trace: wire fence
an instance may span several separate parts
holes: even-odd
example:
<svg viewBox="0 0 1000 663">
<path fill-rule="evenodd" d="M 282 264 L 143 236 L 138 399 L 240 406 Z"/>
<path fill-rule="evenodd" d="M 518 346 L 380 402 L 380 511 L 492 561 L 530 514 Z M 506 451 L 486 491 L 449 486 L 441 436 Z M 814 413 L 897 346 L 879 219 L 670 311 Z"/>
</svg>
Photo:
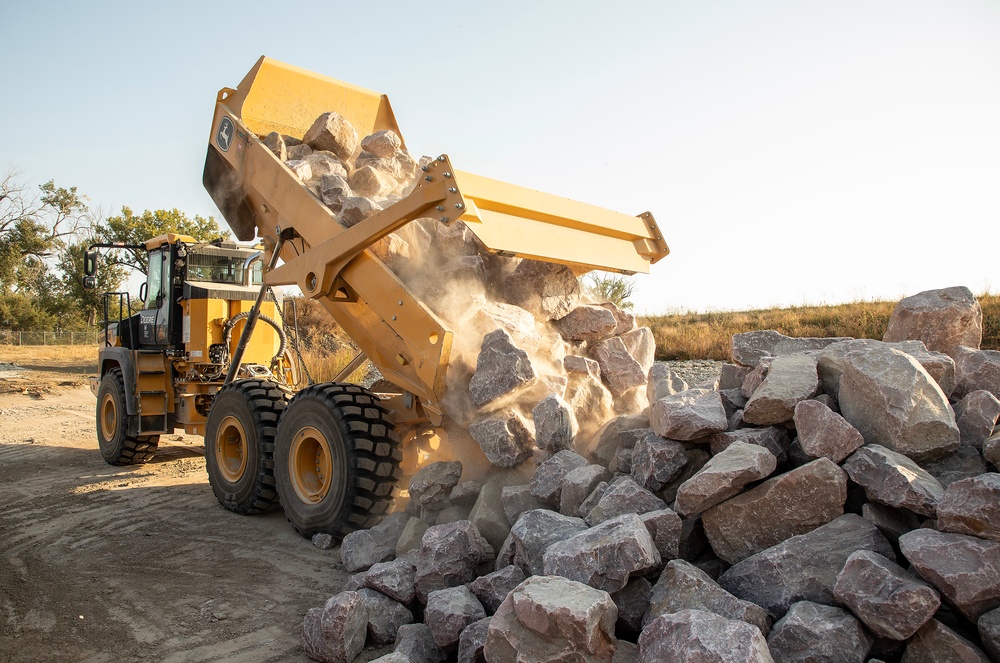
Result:
<svg viewBox="0 0 1000 663">
<path fill-rule="evenodd" d="M 4 330 L 0 329 L 0 345 L 33 346 L 58 345 L 97 345 L 99 332 L 97 329 L 77 331 L 26 331 Z"/>
</svg>

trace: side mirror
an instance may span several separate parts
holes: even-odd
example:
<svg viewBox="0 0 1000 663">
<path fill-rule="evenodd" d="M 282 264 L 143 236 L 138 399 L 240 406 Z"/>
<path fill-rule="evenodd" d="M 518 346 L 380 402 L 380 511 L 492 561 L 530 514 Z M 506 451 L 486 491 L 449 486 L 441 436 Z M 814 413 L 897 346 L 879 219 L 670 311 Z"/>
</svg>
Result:
<svg viewBox="0 0 1000 663">
<path fill-rule="evenodd" d="M 85 276 L 90 277 L 96 276 L 98 269 L 98 252 L 93 250 L 86 250 L 84 253 L 84 261 L 83 268 Z M 90 287 L 96 287 L 96 283 L 95 286 Z"/>
<path fill-rule="evenodd" d="M 82 284 L 84 289 L 91 290 L 97 288 L 97 280 L 95 276 L 84 276 L 82 280 Z"/>
<path fill-rule="evenodd" d="M 140 285 L 139 294 L 139 298 L 140 302 L 142 302 L 144 306 L 148 289 L 148 282 L 144 282 Z"/>
</svg>

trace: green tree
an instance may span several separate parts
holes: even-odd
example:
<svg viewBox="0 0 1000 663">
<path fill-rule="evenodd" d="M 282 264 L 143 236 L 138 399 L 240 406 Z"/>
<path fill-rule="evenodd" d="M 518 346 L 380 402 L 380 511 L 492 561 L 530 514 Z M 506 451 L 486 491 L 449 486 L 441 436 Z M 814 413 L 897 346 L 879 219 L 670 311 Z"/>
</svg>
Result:
<svg viewBox="0 0 1000 663">
<path fill-rule="evenodd" d="M 50 291 L 56 295 L 52 301 L 48 303 L 48 308 L 58 313 L 62 319 L 76 327 L 81 325 L 92 326 L 103 317 L 103 293 L 118 291 L 127 275 L 127 270 L 119 264 L 103 264 L 97 272 L 97 286 L 93 289 L 83 289 L 83 256 L 86 249 L 95 241 L 92 237 L 82 241 L 68 245 L 59 255 L 55 273 L 51 275 Z M 118 313 L 116 308 L 108 313 L 113 317 L 117 317 Z M 111 300 L 109 306 L 117 306 L 117 300 Z"/>
<path fill-rule="evenodd" d="M 633 292 L 635 285 L 633 279 L 619 274 L 599 273 L 593 273 L 588 276 L 588 280 L 585 284 L 585 290 L 592 300 L 596 302 L 611 302 L 617 305 L 620 309 L 625 310 L 631 309 L 634 305 L 629 299 Z"/>
<path fill-rule="evenodd" d="M 197 215 L 192 218 L 176 209 L 170 210 L 148 210 L 136 215 L 130 207 L 123 207 L 120 215 L 108 217 L 97 230 L 97 236 L 101 242 L 119 242 L 129 244 L 141 244 L 150 239 L 159 235 L 171 233 L 188 235 L 199 241 L 209 241 L 226 238 L 229 232 L 222 229 L 213 217 L 206 218 Z M 106 252 L 101 265 L 116 264 L 144 273 L 147 267 L 147 258 L 145 250 L 118 250 Z"/>
</svg>

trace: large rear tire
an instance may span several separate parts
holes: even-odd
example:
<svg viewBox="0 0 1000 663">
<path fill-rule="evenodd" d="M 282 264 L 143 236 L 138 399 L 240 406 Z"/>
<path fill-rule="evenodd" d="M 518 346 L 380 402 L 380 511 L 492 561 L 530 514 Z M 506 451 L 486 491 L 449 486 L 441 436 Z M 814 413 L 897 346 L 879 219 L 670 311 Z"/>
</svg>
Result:
<svg viewBox="0 0 1000 663">
<path fill-rule="evenodd" d="M 272 381 L 248 379 L 230 383 L 217 392 L 207 418 L 205 437 L 206 468 L 214 495 L 225 509 L 244 515 L 266 511 L 278 502 L 274 471 L 274 443 L 278 422 L 287 403 L 288 392 Z"/>
<path fill-rule="evenodd" d="M 97 397 L 96 421 L 97 436 L 101 453 L 106 462 L 113 465 L 126 466 L 146 463 L 154 457 L 159 439 L 159 435 L 139 436 L 129 436 L 127 432 L 130 419 L 126 407 L 126 398 L 123 375 L 118 367 L 107 372 L 101 382 Z"/>
<path fill-rule="evenodd" d="M 312 386 L 298 393 L 290 402 L 279 423 L 276 441 L 275 466 L 278 492 L 285 515 L 296 530 L 307 537 L 320 532 L 327 533 L 339 540 L 351 532 L 377 524 L 392 503 L 394 489 L 400 476 L 401 450 L 386 410 L 373 393 L 357 385 L 338 383 L 327 383 Z"/>
</svg>

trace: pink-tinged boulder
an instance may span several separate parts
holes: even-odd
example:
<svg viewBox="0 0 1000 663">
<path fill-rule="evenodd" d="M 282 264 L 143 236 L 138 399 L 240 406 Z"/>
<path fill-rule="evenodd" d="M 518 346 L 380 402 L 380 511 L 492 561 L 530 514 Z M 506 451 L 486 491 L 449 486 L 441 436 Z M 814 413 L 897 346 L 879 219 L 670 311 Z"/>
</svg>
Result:
<svg viewBox="0 0 1000 663">
<path fill-rule="evenodd" d="M 825 457 L 838 464 L 864 444 L 864 439 L 860 432 L 841 416 L 831 410 L 828 406 L 817 400 L 805 400 L 796 405 L 793 418 L 801 448 L 809 456 L 815 458 Z"/>
<path fill-rule="evenodd" d="M 447 655 L 435 644 L 430 627 L 422 623 L 401 626 L 397 635 L 394 653 L 404 655 L 406 662 L 420 661 L 422 663 L 442 663 L 447 660 Z"/>
<path fill-rule="evenodd" d="M 662 398 L 676 394 L 689 389 L 689 385 L 666 364 L 662 363 L 654 363 L 648 372 L 647 389 L 647 398 L 651 404 Z"/>
<path fill-rule="evenodd" d="M 774 358 L 772 357 L 765 357 L 745 375 L 740 388 L 741 394 L 744 398 L 749 399 L 766 378 Z"/>
<path fill-rule="evenodd" d="M 498 414 L 477 422 L 469 426 L 469 433 L 479 445 L 487 458 L 493 465 L 503 468 L 513 468 L 525 461 L 531 456 L 534 439 L 533 433 L 525 419 L 515 411 L 510 411 L 505 414 Z"/>
<path fill-rule="evenodd" d="M 535 382 L 537 378 L 537 374 L 526 352 L 514 344 L 512 338 L 502 329 L 498 329 L 484 336 L 477 362 L 476 371 L 470 382 L 469 387 L 474 405 L 479 408 L 492 404 L 500 405 L 501 399 L 514 395 Z"/>
<path fill-rule="evenodd" d="M 983 444 L 993 433 L 1000 415 L 1000 400 L 989 391 L 977 390 L 969 393 L 954 405 L 957 424 L 961 433 L 962 444 L 981 449 Z"/>
<path fill-rule="evenodd" d="M 588 529 L 587 523 L 581 519 L 567 516 L 545 509 L 538 509 L 525 512 L 512 527 L 511 532 L 516 560 L 527 575 L 538 575 L 543 573 L 544 563 L 544 556 L 549 547 L 560 541 L 564 541 Z"/>
<path fill-rule="evenodd" d="M 599 363 L 602 377 L 612 394 L 617 398 L 629 391 L 646 383 L 646 374 L 641 365 L 629 353 L 624 343 L 620 337 L 611 337 L 593 345 L 590 350 L 591 357 Z"/>
<path fill-rule="evenodd" d="M 769 476 L 776 469 L 776 458 L 766 448 L 738 441 L 732 444 L 709 460 L 698 472 L 679 487 L 676 497 L 676 507 L 679 513 L 686 517 L 692 517 L 738 494 L 749 484 Z"/>
<path fill-rule="evenodd" d="M 977 477 L 960 480 L 949 485 L 938 504 L 937 513 L 938 523 L 937 528 L 942 531 L 969 535 L 1000 542 L 1000 473 L 987 473 Z"/>
<path fill-rule="evenodd" d="M 566 475 L 572 470 L 589 465 L 585 458 L 571 450 L 562 450 L 557 453 L 539 465 L 529 484 L 531 494 L 554 506 L 559 503 L 563 481 Z"/>
<path fill-rule="evenodd" d="M 839 395 L 839 384 L 843 371 L 844 359 L 849 352 L 867 349 L 892 348 L 908 354 L 918 361 L 939 384 L 947 396 L 955 387 L 955 370 L 954 361 L 942 353 L 930 353 L 921 341 L 903 341 L 888 343 L 872 339 L 852 339 L 832 344 L 819 353 L 817 368 L 824 392 L 835 397 Z"/>
<path fill-rule="evenodd" d="M 902 535 L 899 540 L 900 550 L 924 580 L 930 583 L 964 616 L 974 622 L 984 613 L 1000 606 L 1000 543 L 960 534 L 943 533 L 931 529 L 921 528 Z"/>
<path fill-rule="evenodd" d="M 440 510 L 450 505 L 450 493 L 461 477 L 463 469 L 462 463 L 458 461 L 441 461 L 426 465 L 413 476 L 409 484 L 409 493 L 410 499 L 419 505 L 431 510 Z"/>
<path fill-rule="evenodd" d="M 683 523 L 679 515 L 670 508 L 643 513 L 639 516 L 648 531 L 661 558 L 664 561 L 680 557 L 680 546 L 683 533 Z"/>
<path fill-rule="evenodd" d="M 734 443 L 741 442 L 765 448 L 775 456 L 778 464 L 784 463 L 788 458 L 788 453 L 790 444 L 787 429 L 781 426 L 771 426 L 764 428 L 741 428 L 736 430 L 710 435 L 708 441 L 712 455 L 717 455 Z"/>
<path fill-rule="evenodd" d="M 559 502 L 559 510 L 562 514 L 573 517 L 580 517 L 580 507 L 587 498 L 599 484 L 611 478 L 611 473 L 601 465 L 592 464 L 570 470 L 563 479 Z"/>
<path fill-rule="evenodd" d="M 896 306 L 889 320 L 883 341 L 921 340 L 929 350 L 952 355 L 958 346 L 965 346 L 976 349 L 980 347 L 982 339 L 982 310 L 974 295 L 967 287 L 961 286 L 935 290 L 925 291 L 903 299 Z"/>
<path fill-rule="evenodd" d="M 491 619 L 487 617 L 468 625 L 462 632 L 459 641 L 457 655 L 457 663 L 486 663 L 484 652 L 485 644 Z"/>
<path fill-rule="evenodd" d="M 840 608 L 806 601 L 800 601 L 792 605 L 786 614 L 775 624 L 767 639 L 769 649 L 775 660 L 799 663 L 814 662 L 863 663 L 866 659 L 874 640 L 860 622 L 847 611 Z"/>
<path fill-rule="evenodd" d="M 902 663 L 987 663 L 991 660 L 975 645 L 937 620 L 932 619 L 913 636 L 908 642 L 902 658 Z"/>
<path fill-rule="evenodd" d="M 412 612 L 403 604 L 379 592 L 369 588 L 362 588 L 357 590 L 364 602 L 368 616 L 367 631 L 367 642 L 381 646 L 395 641 L 399 628 L 404 625 L 413 623 L 414 619 Z"/>
<path fill-rule="evenodd" d="M 346 227 L 350 228 L 378 212 L 382 211 L 383 208 L 371 200 L 363 196 L 356 195 L 342 199 L 341 210 L 339 214 L 339 220 Z"/>
<path fill-rule="evenodd" d="M 664 438 L 654 434 L 641 437 L 634 446 L 630 461 L 631 476 L 640 485 L 654 492 L 660 490 L 678 476 L 688 462 L 686 450 L 680 442 Z"/>
<path fill-rule="evenodd" d="M 424 533 L 417 558 L 414 582 L 417 596 L 425 603 L 429 593 L 436 590 L 460 585 L 470 582 L 476 578 L 476 568 L 486 557 L 488 543 L 469 520 L 460 520 L 452 523 L 432 526 Z"/>
<path fill-rule="evenodd" d="M 570 405 L 556 394 L 549 394 L 532 409 L 532 416 L 536 433 L 536 445 L 543 450 L 557 452 L 571 447 L 573 440 L 579 429 L 576 417 Z"/>
<path fill-rule="evenodd" d="M 760 629 L 743 621 L 727 619 L 711 612 L 700 610 L 685 609 L 675 613 L 665 614 L 652 621 L 641 633 L 638 642 L 639 650 L 638 663 L 663 663 L 667 661 L 686 663 L 710 662 L 715 663 L 774 663 Z"/>
<path fill-rule="evenodd" d="M 356 592 L 351 591 L 338 594 L 330 598 L 322 609 L 312 608 L 307 611 L 302 628 L 303 648 L 309 657 L 322 663 L 350 663 L 364 648 L 369 614 L 361 595 Z"/>
<path fill-rule="evenodd" d="M 627 351 L 636 361 L 640 366 L 644 376 L 647 376 L 654 363 L 655 347 L 655 341 L 650 327 L 640 327 L 624 334 L 620 337 L 625 345 Z"/>
<path fill-rule="evenodd" d="M 558 319 L 565 316 L 573 309 L 580 298 L 581 290 L 579 282 L 568 266 L 532 260 L 524 259 L 504 281 L 502 288 L 504 297 L 507 302 L 525 309 L 541 319 L 546 320 Z"/>
<path fill-rule="evenodd" d="M 287 160 L 287 146 L 283 137 L 277 132 L 272 132 L 265 136 L 262 142 L 276 157 L 282 161 Z"/>
<path fill-rule="evenodd" d="M 792 419 L 795 407 L 800 402 L 811 398 L 819 392 L 820 384 L 816 368 L 816 357 L 805 354 L 793 354 L 776 357 L 772 362 L 766 378 L 750 397 L 744 409 L 743 417 L 746 422 L 762 426 L 779 424 Z"/>
<path fill-rule="evenodd" d="M 615 625 L 617 620 L 617 608 L 608 593 L 568 579 L 554 576 L 536 576 L 528 579 L 508 595 L 491 620 L 484 650 L 485 658 L 492 663 L 548 663 L 553 661 L 610 662 L 616 649 Z"/>
<path fill-rule="evenodd" d="M 754 488 L 704 511 L 702 517 L 706 535 L 717 556 L 730 563 L 735 563 L 796 535 L 804 534 L 841 516 L 847 495 L 847 475 L 835 464 L 824 457 L 769 480 Z"/>
<path fill-rule="evenodd" d="M 365 166 L 352 172 L 348 180 L 352 190 L 359 195 L 371 198 L 378 198 L 387 195 L 397 186 L 397 182 L 382 172 L 370 166 Z"/>
<path fill-rule="evenodd" d="M 987 653 L 995 661 L 1000 659 L 1000 609 L 995 609 L 982 615 L 979 619 L 977 625 L 980 638 Z"/>
<path fill-rule="evenodd" d="M 918 462 L 933 461 L 947 456 L 957 450 L 961 437 L 951 406 L 938 385 L 912 357 L 893 349 L 873 348 L 849 352 L 845 358 L 839 400 L 842 416 L 861 432 L 867 444 L 877 444 L 907 456 Z"/>
<path fill-rule="evenodd" d="M 916 579 L 895 563 L 872 551 L 859 551 L 852 554 L 838 576 L 834 591 L 835 597 L 851 610 L 877 636 L 898 640 L 906 640 L 933 617 L 941 603 L 939 594 L 928 584 Z"/>
<path fill-rule="evenodd" d="M 442 649 L 449 649 L 457 644 L 461 633 L 465 627 L 486 617 L 485 610 L 479 601 L 465 585 L 461 585 L 430 592 L 427 597 L 427 602 L 424 614 L 424 621 L 431 629 L 435 644 Z"/>
<path fill-rule="evenodd" d="M 526 578 L 522 569 L 515 565 L 509 565 L 491 573 L 479 577 L 469 585 L 469 589 L 479 600 L 489 615 L 495 613 L 507 595 L 523 582 Z"/>
<path fill-rule="evenodd" d="M 1000 398 L 1000 351 L 990 350 L 976 350 L 960 347 L 956 352 L 956 380 L 957 384 L 952 397 L 961 398 L 976 390 L 985 390 Z"/>
<path fill-rule="evenodd" d="M 693 440 L 713 433 L 725 431 L 728 426 L 728 419 L 719 392 L 705 389 L 690 389 L 690 390 L 660 399 L 650 406 L 650 422 L 655 432 L 662 437 L 682 441 Z"/>
<path fill-rule="evenodd" d="M 806 337 L 789 337 L 772 330 L 761 330 L 732 335 L 731 344 L 731 352 L 734 362 L 743 366 L 750 367 L 756 366 L 764 357 L 774 357 L 822 349 L 833 343 L 851 339 L 844 337 L 814 338 Z"/>
<path fill-rule="evenodd" d="M 584 304 L 576 307 L 565 316 L 552 323 L 563 338 L 569 341 L 583 341 L 592 343 L 606 339 L 613 335 L 618 323 L 612 311 L 602 307 Z"/>
<path fill-rule="evenodd" d="M 374 133 L 361 140 L 361 147 L 363 151 L 371 153 L 378 157 L 388 158 L 394 156 L 398 150 L 402 147 L 402 141 L 396 132 L 389 130 L 383 130 Z"/>
<path fill-rule="evenodd" d="M 384 562 L 373 565 L 364 575 L 364 586 L 379 592 L 403 604 L 411 602 L 416 596 L 416 590 L 414 585 L 416 569 L 414 564 L 408 559 L 397 559 L 390 562 Z"/>
<path fill-rule="evenodd" d="M 871 444 L 858 450 L 842 465 L 852 481 L 864 488 L 869 499 L 879 503 L 898 508 L 905 508 L 925 516 L 934 517 L 938 504 L 944 493 L 944 489 L 936 479 L 907 457 L 877 444 Z"/>
<path fill-rule="evenodd" d="M 358 146 L 359 140 L 355 129 L 347 119 L 334 112 L 327 112 L 319 116 L 303 136 L 303 142 L 307 144 L 314 150 L 324 150 L 332 152 L 343 161 L 348 161 Z"/>
<path fill-rule="evenodd" d="M 624 514 L 642 514 L 667 508 L 666 503 L 651 492 L 640 486 L 630 476 L 622 476 L 611 482 L 603 492 L 598 502 L 585 515 L 586 522 L 592 526 Z M 585 503 L 580 510 L 584 512 Z"/>
</svg>

